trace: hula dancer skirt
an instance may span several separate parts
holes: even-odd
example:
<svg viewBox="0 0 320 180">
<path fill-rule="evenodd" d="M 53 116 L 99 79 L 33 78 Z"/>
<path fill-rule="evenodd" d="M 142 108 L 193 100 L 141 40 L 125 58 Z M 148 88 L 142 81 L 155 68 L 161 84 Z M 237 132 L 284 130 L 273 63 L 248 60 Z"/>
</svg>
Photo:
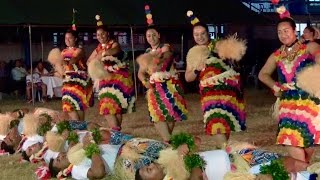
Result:
<svg viewBox="0 0 320 180">
<path fill-rule="evenodd" d="M 74 72 L 70 72 L 66 73 L 66 76 L 63 81 L 62 94 L 62 103 L 63 111 L 68 111 L 66 112 L 75 111 L 83 111 L 90 106 L 94 105 L 93 104 L 92 87 L 92 83 L 90 79 L 86 73 Z"/>
<path fill-rule="evenodd" d="M 310 147 L 316 144 L 320 144 L 320 120 L 319 115 L 320 109 L 319 105 L 320 103 L 319 99 L 315 98 L 311 98 L 308 94 L 303 91 L 299 90 L 290 90 L 284 92 L 280 100 L 279 109 L 279 117 L 277 141 L 275 142 L 278 144 L 295 146 L 300 147 Z"/>
<path fill-rule="evenodd" d="M 99 111 L 101 115 L 112 115 L 130 113 L 134 110 L 135 97 L 134 94 L 133 82 L 129 73 L 126 69 L 121 69 L 118 71 L 113 73 L 111 79 L 105 80 L 101 80 L 99 83 Z"/>
<path fill-rule="evenodd" d="M 184 90 L 182 90 L 178 80 L 171 78 L 171 79 L 161 83 L 159 82 L 154 83 L 151 88 L 147 92 L 148 108 L 151 122 L 168 121 L 181 121 L 187 119 L 187 110 L 185 101 L 182 95 Z"/>
<path fill-rule="evenodd" d="M 245 108 L 244 103 L 243 96 L 239 88 L 232 87 L 227 85 L 219 85 L 212 87 L 206 87 L 201 90 L 201 104 L 204 117 L 205 129 L 207 135 L 225 134 L 228 138 L 231 131 L 237 131 L 235 132 L 241 131 L 246 129 L 245 122 Z"/>
<path fill-rule="evenodd" d="M 91 78 L 88 79 L 87 90 L 87 99 L 89 106 L 89 107 L 93 107 L 94 105 L 94 95 L 93 82 Z"/>
</svg>

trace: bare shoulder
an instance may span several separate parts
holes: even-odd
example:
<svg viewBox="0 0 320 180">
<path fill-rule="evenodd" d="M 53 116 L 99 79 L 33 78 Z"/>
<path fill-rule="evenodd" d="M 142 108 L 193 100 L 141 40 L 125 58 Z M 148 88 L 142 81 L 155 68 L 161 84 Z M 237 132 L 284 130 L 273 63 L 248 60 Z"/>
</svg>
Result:
<svg viewBox="0 0 320 180">
<path fill-rule="evenodd" d="M 163 52 L 172 51 L 172 46 L 169 45 L 171 44 L 164 44 L 161 49 L 162 51 Z"/>
</svg>

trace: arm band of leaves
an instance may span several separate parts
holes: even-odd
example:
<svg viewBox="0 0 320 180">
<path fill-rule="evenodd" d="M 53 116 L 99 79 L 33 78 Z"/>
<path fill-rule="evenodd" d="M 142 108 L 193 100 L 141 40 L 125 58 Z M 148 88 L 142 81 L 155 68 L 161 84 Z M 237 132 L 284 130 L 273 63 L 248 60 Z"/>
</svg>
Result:
<svg viewBox="0 0 320 180">
<path fill-rule="evenodd" d="M 203 159 L 199 154 L 190 154 L 192 155 L 188 155 L 184 157 L 184 159 L 185 165 L 188 171 L 191 172 L 193 168 L 201 168 L 199 169 L 204 170 L 206 163 Z"/>
<path fill-rule="evenodd" d="M 59 135 L 60 133 L 61 135 L 63 131 L 66 130 L 71 131 L 71 127 L 68 121 L 62 121 L 58 123 L 57 122 L 57 127 Z"/>
<path fill-rule="evenodd" d="M 190 152 L 194 150 L 195 148 L 195 144 L 194 137 L 192 135 L 185 133 L 181 133 L 171 136 L 170 141 L 173 148 L 176 149 L 181 145 L 183 144 L 187 144 Z"/>
<path fill-rule="evenodd" d="M 91 130 L 92 134 L 92 136 L 96 144 L 100 144 L 100 143 L 102 140 L 102 136 L 99 129 L 95 128 L 96 129 Z"/>
<path fill-rule="evenodd" d="M 77 133 L 73 131 L 72 130 L 69 134 L 68 138 L 67 139 L 69 143 L 74 142 L 75 144 L 79 142 L 79 137 Z"/>
<path fill-rule="evenodd" d="M 274 180 L 289 180 L 289 176 L 287 171 L 285 170 L 284 165 L 283 165 L 281 160 L 272 160 L 270 165 L 264 165 L 260 167 L 260 173 L 263 174 L 270 174 Z"/>
<path fill-rule="evenodd" d="M 85 153 L 86 157 L 87 157 L 91 159 L 94 154 L 100 154 L 100 150 L 98 145 L 96 144 L 92 144 L 88 145 L 85 149 Z"/>
</svg>

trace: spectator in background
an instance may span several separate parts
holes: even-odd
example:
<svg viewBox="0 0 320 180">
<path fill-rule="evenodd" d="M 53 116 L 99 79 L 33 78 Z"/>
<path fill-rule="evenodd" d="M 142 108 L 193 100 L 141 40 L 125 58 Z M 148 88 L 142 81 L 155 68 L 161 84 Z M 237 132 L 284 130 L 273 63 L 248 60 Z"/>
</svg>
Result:
<svg viewBox="0 0 320 180">
<path fill-rule="evenodd" d="M 50 75 L 48 71 L 44 66 L 43 62 L 39 61 L 37 64 L 36 69 L 35 67 L 34 72 L 39 74 L 41 76 L 46 76 Z"/>
<path fill-rule="evenodd" d="M 310 42 L 315 42 L 319 44 L 320 44 L 320 40 L 318 39 L 316 39 L 316 33 L 315 28 L 311 27 L 313 26 L 308 26 L 303 30 L 302 41 L 305 45 L 306 44 Z"/>
<path fill-rule="evenodd" d="M 29 74 L 26 77 L 26 87 L 27 103 L 31 103 L 33 101 L 32 96 L 32 86 L 33 84 L 34 91 L 39 91 L 41 96 L 40 102 L 45 102 L 46 100 L 47 89 L 46 84 L 45 84 L 42 82 L 40 74 L 34 71 L 33 72 L 31 75 L 31 67 L 28 71 Z"/>
<path fill-rule="evenodd" d="M 26 80 L 25 78 L 28 73 L 24 67 L 22 67 L 22 63 L 21 59 L 19 59 L 15 61 L 15 66 L 11 71 L 11 75 L 13 80 L 13 84 L 12 87 L 16 96 L 23 94 L 25 93 L 23 92 L 25 87 Z"/>
</svg>

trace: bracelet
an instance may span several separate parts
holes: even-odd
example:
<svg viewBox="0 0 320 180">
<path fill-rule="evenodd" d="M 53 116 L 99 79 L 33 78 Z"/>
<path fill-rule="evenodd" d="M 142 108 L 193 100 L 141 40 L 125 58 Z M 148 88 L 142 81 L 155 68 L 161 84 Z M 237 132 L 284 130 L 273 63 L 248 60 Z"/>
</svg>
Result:
<svg viewBox="0 0 320 180">
<path fill-rule="evenodd" d="M 280 83 L 276 82 L 273 86 L 272 89 L 274 94 L 275 93 L 280 92 L 281 91 L 281 87 Z"/>
<path fill-rule="evenodd" d="M 146 87 L 148 86 L 146 85 L 150 82 L 149 81 L 148 79 L 144 79 L 142 82 L 142 84 Z"/>
</svg>

